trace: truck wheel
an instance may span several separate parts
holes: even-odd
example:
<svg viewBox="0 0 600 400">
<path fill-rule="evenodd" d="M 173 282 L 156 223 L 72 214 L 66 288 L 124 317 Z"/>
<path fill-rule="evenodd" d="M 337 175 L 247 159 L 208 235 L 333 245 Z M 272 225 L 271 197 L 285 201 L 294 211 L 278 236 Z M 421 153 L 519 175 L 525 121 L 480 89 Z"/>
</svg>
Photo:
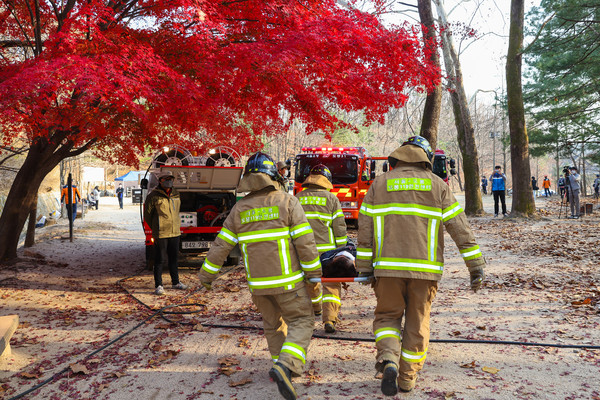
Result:
<svg viewBox="0 0 600 400">
<path fill-rule="evenodd" d="M 145 257 L 146 265 L 146 269 L 150 271 L 153 271 L 154 263 L 154 247 L 152 246 L 146 246 L 146 253 Z"/>
<path fill-rule="evenodd" d="M 235 266 L 239 265 L 241 258 L 240 256 L 228 256 L 225 265 L 230 266 Z"/>
</svg>

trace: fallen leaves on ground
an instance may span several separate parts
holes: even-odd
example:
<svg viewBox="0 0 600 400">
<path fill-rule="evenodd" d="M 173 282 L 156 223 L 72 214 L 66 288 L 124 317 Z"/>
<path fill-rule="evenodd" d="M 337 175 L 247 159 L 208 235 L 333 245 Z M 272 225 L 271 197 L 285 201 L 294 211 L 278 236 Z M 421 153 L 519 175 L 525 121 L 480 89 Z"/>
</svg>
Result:
<svg viewBox="0 0 600 400">
<path fill-rule="evenodd" d="M 475 360 L 472 362 L 460 365 L 461 368 L 473 368 L 473 369 L 478 367 L 479 366 L 476 362 Z"/>
<path fill-rule="evenodd" d="M 82 364 L 78 363 L 73 363 L 75 364 L 70 364 L 70 368 L 73 373 L 76 374 L 80 374 L 87 375 L 90 373 L 86 366 Z"/>
<path fill-rule="evenodd" d="M 233 381 L 232 379 L 229 383 L 230 388 L 231 387 L 235 387 L 244 385 L 252 382 L 252 381 L 249 377 L 245 377 L 238 381 Z"/>
<path fill-rule="evenodd" d="M 481 369 L 485 372 L 487 372 L 491 374 L 497 374 L 500 370 L 496 368 L 492 367 L 487 367 L 485 366 Z"/>
</svg>

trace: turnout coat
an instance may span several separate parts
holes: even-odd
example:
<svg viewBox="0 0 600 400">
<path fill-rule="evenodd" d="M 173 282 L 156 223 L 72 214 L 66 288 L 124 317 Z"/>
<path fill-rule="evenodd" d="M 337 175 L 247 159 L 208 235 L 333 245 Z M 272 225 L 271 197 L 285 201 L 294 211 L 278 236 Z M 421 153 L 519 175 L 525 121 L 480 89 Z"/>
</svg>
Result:
<svg viewBox="0 0 600 400">
<path fill-rule="evenodd" d="M 399 160 L 394 169 L 376 178 L 365 197 L 360 210 L 357 252 L 357 268 L 358 272 L 373 273 L 377 277 L 396 277 L 440 281 L 444 267 L 444 242 L 443 229 L 445 228 L 457 245 L 465 263 L 470 270 L 486 264 L 469 226 L 465 214 L 446 183 L 431 171 L 431 164 L 423 150 L 415 146 L 406 145 L 397 149 L 389 156 Z"/>
<path fill-rule="evenodd" d="M 249 289 L 256 295 L 269 295 L 295 291 L 305 287 L 305 279 L 311 277 L 321 277 L 321 266 L 312 229 L 306 218 L 300 202 L 293 196 L 278 189 L 278 183 L 263 173 L 251 173 L 244 176 L 238 188 L 239 192 L 250 192 L 233 207 L 205 260 L 199 275 L 201 282 L 212 282 L 216 277 L 224 261 L 234 246 L 239 244 L 243 257 Z"/>
<path fill-rule="evenodd" d="M 335 249 L 346 244 L 347 240 L 345 217 L 341 208 L 341 204 L 338 198 L 329 191 L 332 187 L 331 183 L 324 176 L 318 175 L 310 175 L 304 184 L 305 189 L 296 195 L 305 212 L 307 219 L 313 230 L 316 244 L 319 253 Z"/>
</svg>

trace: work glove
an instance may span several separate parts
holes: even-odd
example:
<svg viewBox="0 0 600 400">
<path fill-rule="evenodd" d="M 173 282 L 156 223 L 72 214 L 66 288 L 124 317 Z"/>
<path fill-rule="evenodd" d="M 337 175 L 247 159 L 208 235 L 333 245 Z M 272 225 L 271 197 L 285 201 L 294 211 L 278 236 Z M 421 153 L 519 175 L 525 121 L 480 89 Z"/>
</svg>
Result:
<svg viewBox="0 0 600 400">
<path fill-rule="evenodd" d="M 201 282 L 201 284 L 205 289 L 209 291 L 212 290 L 212 284 L 208 282 Z"/>
<path fill-rule="evenodd" d="M 484 279 L 485 275 L 483 266 L 479 266 L 475 267 L 469 268 L 470 276 L 470 282 L 471 288 L 475 293 L 479 289 Z"/>
</svg>

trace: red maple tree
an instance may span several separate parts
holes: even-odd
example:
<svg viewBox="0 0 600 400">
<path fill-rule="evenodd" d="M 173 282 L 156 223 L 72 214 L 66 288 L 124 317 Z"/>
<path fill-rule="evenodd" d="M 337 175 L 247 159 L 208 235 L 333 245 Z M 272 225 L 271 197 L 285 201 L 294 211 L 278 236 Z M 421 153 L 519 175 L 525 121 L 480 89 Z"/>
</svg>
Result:
<svg viewBox="0 0 600 400">
<path fill-rule="evenodd" d="M 27 143 L 29 148 L 28 154 L 12 185 L 0 221 L 0 260 L 15 257 L 19 236 L 43 178 L 63 159 L 92 149 L 104 158 L 135 164 L 139 154 L 168 142 L 207 148 L 217 143 L 233 145 L 243 153 L 260 148 L 262 134 L 274 135 L 284 132 L 294 118 L 307 123 L 308 133 L 316 131 L 332 132 L 342 123 L 330 112 L 333 107 L 349 110 L 364 110 L 369 121 L 382 120 L 390 107 L 402 107 L 407 97 L 407 88 L 430 89 L 439 79 L 439 70 L 430 64 L 419 36 L 420 28 L 407 26 L 388 29 L 374 16 L 356 10 L 342 9 L 330 0 L 0 0 L 0 140 L 4 146 Z M 286 110 L 291 118 L 282 119 L 282 110 Z"/>
</svg>

